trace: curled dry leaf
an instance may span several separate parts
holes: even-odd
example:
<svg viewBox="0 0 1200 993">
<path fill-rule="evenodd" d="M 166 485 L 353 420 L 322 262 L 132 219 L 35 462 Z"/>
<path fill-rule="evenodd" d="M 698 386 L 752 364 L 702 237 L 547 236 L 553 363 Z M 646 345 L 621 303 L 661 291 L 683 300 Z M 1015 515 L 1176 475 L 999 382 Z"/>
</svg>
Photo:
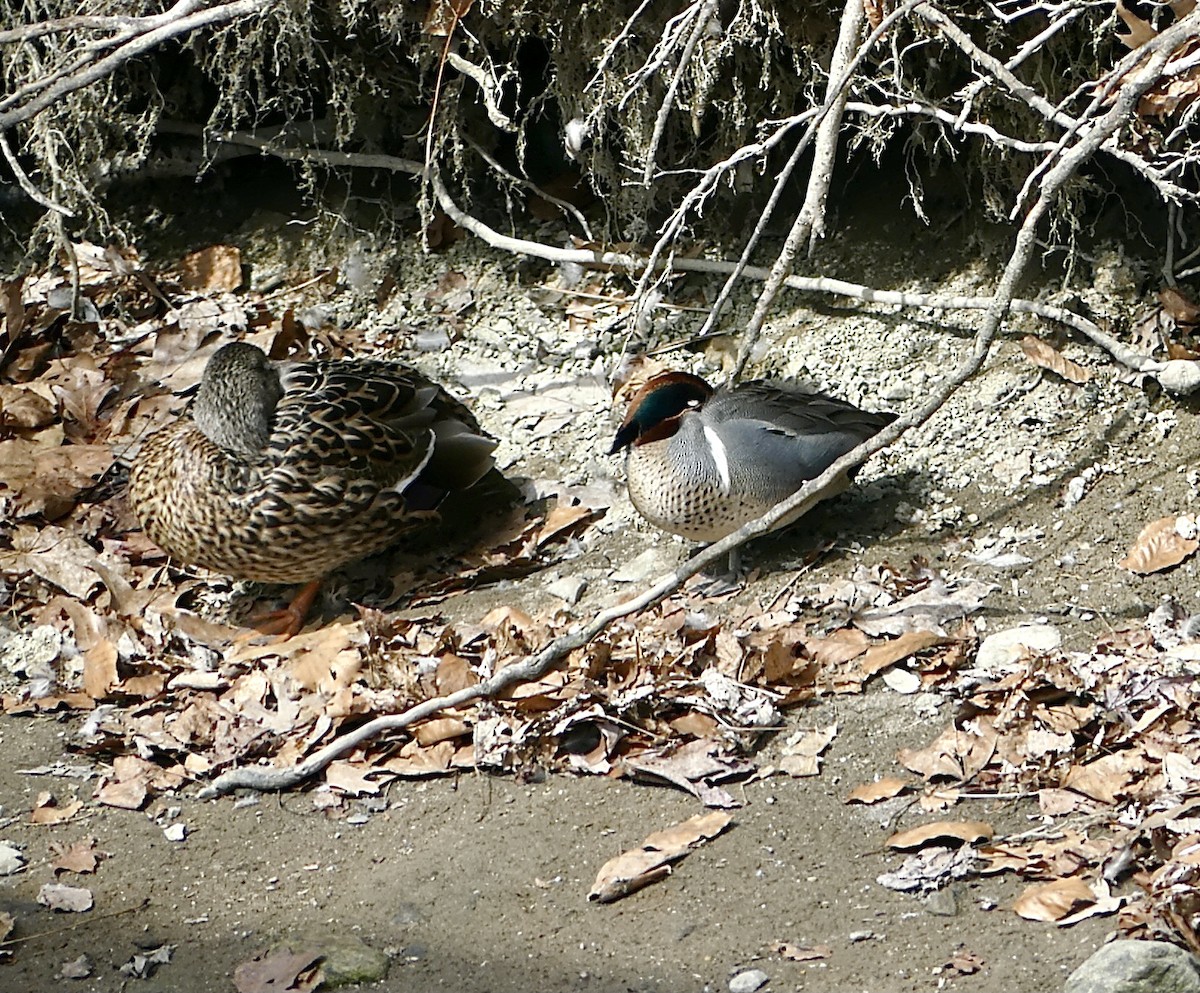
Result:
<svg viewBox="0 0 1200 993">
<path fill-rule="evenodd" d="M 1157 33 L 1150 23 L 1128 9 L 1122 0 L 1117 0 L 1116 7 L 1116 13 L 1127 29 L 1128 34 L 1117 34 L 1117 39 L 1131 51 L 1156 38 Z"/>
<path fill-rule="evenodd" d="M 901 850 L 916 849 L 935 841 L 942 842 L 955 840 L 968 844 L 991 838 L 995 831 L 990 824 L 980 821 L 966 821 L 962 822 L 942 821 L 913 828 L 893 834 L 886 843 L 888 847 Z"/>
<path fill-rule="evenodd" d="M 836 723 L 826 727 L 798 733 L 789 738 L 783 747 L 779 765 L 780 769 L 793 777 L 816 776 L 820 770 L 820 755 L 834 739 L 839 731 Z"/>
<path fill-rule="evenodd" d="M 311 951 L 302 952 L 280 951 L 259 955 L 235 968 L 233 978 L 234 985 L 238 993 L 273 993 L 277 991 L 288 991 L 292 993 L 305 993 L 316 988 L 322 977 L 320 967 L 323 957 L 319 952 Z"/>
<path fill-rule="evenodd" d="M 799 962 L 814 961 L 828 958 L 832 953 L 831 947 L 823 944 L 811 946 L 800 946 L 791 942 L 779 941 L 768 946 L 769 951 L 787 960 Z"/>
<path fill-rule="evenodd" d="M 943 967 L 943 975 L 959 976 L 974 975 L 985 965 L 985 961 L 980 956 L 960 945 L 950 959 Z"/>
<path fill-rule="evenodd" d="M 1108 754 L 1085 764 L 1071 766 L 1064 779 L 1063 786 L 1106 804 L 1114 804 L 1118 798 L 1127 794 L 1132 785 L 1148 771 L 1146 757 L 1138 748 Z"/>
<path fill-rule="evenodd" d="M 1164 517 L 1145 526 L 1125 557 L 1118 563 L 1120 567 L 1141 575 L 1146 575 L 1165 570 L 1183 562 L 1200 548 L 1200 542 L 1197 538 L 1197 522 L 1193 517 L 1181 516 L 1177 517 Z"/>
<path fill-rule="evenodd" d="M 47 792 L 42 792 L 38 796 L 30 816 L 30 823 L 41 825 L 53 825 L 63 823 L 70 820 L 83 806 L 82 802 L 77 800 L 60 807 L 55 797 Z"/>
<path fill-rule="evenodd" d="M 671 864 L 685 856 L 692 848 L 717 836 L 727 828 L 733 819 L 731 814 L 715 811 L 707 814 L 697 815 L 662 831 L 656 832 L 647 837 L 639 848 L 627 851 L 606 862 L 599 872 L 587 899 L 603 903 L 615 901 L 667 876 L 671 871 Z"/>
<path fill-rule="evenodd" d="M 884 777 L 873 782 L 862 784 L 851 791 L 847 796 L 845 802 L 850 803 L 872 804 L 887 799 L 893 798 L 911 787 L 910 783 L 900 777 Z"/>
<path fill-rule="evenodd" d="M 1091 380 L 1091 372 L 1077 363 L 1067 358 L 1055 348 L 1042 340 L 1031 335 L 1027 335 L 1020 342 L 1021 349 L 1029 360 L 1035 365 L 1053 372 L 1073 383 L 1081 385 Z"/>
<path fill-rule="evenodd" d="M 1086 906 L 1095 903 L 1096 898 L 1090 886 L 1080 877 L 1070 877 L 1047 883 L 1030 886 L 1014 901 L 1013 910 L 1020 916 L 1029 920 L 1052 922 L 1065 918 Z"/>
<path fill-rule="evenodd" d="M 945 777 L 955 780 L 966 780 L 986 767 L 995 753 L 999 736 L 989 720 L 982 718 L 972 726 L 960 728 L 954 725 L 947 727 L 938 738 L 924 749 L 901 749 L 897 756 L 902 765 L 928 779 Z"/>
<path fill-rule="evenodd" d="M 1158 299 L 1167 315 L 1178 325 L 1193 325 L 1200 324 L 1200 308 L 1191 298 L 1175 287 L 1165 286 L 1158 291 Z"/>
<path fill-rule="evenodd" d="M 903 631 L 898 637 L 871 646 L 862 657 L 860 667 L 863 676 L 868 677 L 897 663 L 923 650 L 947 642 L 947 638 L 932 631 L 925 630 Z"/>
</svg>

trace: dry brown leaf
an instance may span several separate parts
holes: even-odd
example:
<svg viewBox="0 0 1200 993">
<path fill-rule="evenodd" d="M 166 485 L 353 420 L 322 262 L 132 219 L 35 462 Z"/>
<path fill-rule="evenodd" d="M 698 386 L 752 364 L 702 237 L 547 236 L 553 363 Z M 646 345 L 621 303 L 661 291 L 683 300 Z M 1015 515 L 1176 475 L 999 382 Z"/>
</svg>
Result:
<svg viewBox="0 0 1200 993">
<path fill-rule="evenodd" d="M 405 744 L 398 753 L 387 760 L 379 768 L 407 777 L 420 777 L 444 774 L 453 767 L 457 758 L 455 745 L 452 740 L 445 740 L 428 747 L 422 747 L 417 741 L 411 741 Z"/>
<path fill-rule="evenodd" d="M 886 668 L 923 650 L 947 642 L 947 638 L 932 631 L 918 630 L 904 632 L 894 639 L 872 645 L 864 654 L 859 664 L 860 670 L 864 677 L 868 677 Z"/>
<path fill-rule="evenodd" d="M 958 976 L 974 975 L 986 964 L 982 957 L 961 946 L 955 952 L 950 959 L 943 967 L 943 975 Z"/>
<path fill-rule="evenodd" d="M 1200 542 L 1197 538 L 1197 520 L 1188 516 L 1162 518 L 1145 526 L 1125 557 L 1117 565 L 1140 575 L 1147 575 L 1170 568 L 1186 560 L 1200 548 Z"/>
<path fill-rule="evenodd" d="M 456 655 L 451 654 L 445 656 L 440 660 L 435 675 L 435 682 L 438 695 L 448 695 L 477 684 L 480 679 L 466 660 Z"/>
<path fill-rule="evenodd" d="M 1069 359 L 1048 343 L 1031 335 L 1027 335 L 1020 341 L 1020 347 L 1028 359 L 1035 365 L 1053 372 L 1073 383 L 1081 385 L 1089 381 L 1092 375 L 1090 371 Z"/>
<path fill-rule="evenodd" d="M 233 292 L 242 284 L 243 280 L 240 251 L 235 245 L 215 245 L 187 254 L 180 262 L 180 284 L 187 289 L 205 293 Z"/>
<path fill-rule="evenodd" d="M 118 657 L 117 647 L 111 641 L 105 640 L 97 643 L 85 653 L 83 679 L 85 691 L 94 699 L 103 699 L 118 680 L 116 661 Z"/>
<path fill-rule="evenodd" d="M 1176 287 L 1165 286 L 1160 288 L 1157 295 L 1159 301 L 1167 315 L 1178 325 L 1193 325 L 1200 324 L 1200 307 L 1188 296 Z"/>
<path fill-rule="evenodd" d="M 232 980 L 238 993 L 309 993 L 320 984 L 322 977 L 320 965 L 323 960 L 322 953 L 314 951 L 300 952 L 280 951 L 256 956 L 252 959 L 237 966 Z"/>
<path fill-rule="evenodd" d="M 994 833 L 993 827 L 985 821 L 942 821 L 916 827 L 895 833 L 886 842 L 887 847 L 902 850 L 918 849 L 931 842 L 959 841 L 968 844 L 991 838 Z"/>
<path fill-rule="evenodd" d="M 471 727 L 460 719 L 445 717 L 428 721 L 418 726 L 415 730 L 415 739 L 422 747 L 426 747 L 466 735 L 471 732 Z"/>
<path fill-rule="evenodd" d="M 95 801 L 110 806 L 133 810 L 140 809 L 149 794 L 152 782 L 164 772 L 160 768 L 149 762 L 133 755 L 123 755 L 114 759 L 112 773 L 101 778 L 94 795 Z"/>
<path fill-rule="evenodd" d="M 678 734 L 692 736 L 698 738 L 703 738 L 712 736 L 718 727 L 717 721 L 709 715 L 694 711 L 690 711 L 668 722 Z"/>
<path fill-rule="evenodd" d="M 52 848 L 58 848 L 58 854 L 51 864 L 51 870 L 56 876 L 63 872 L 86 874 L 95 872 L 100 860 L 107 855 L 96 848 L 97 841 L 96 837 L 88 836 L 64 849 L 52 845 Z"/>
<path fill-rule="evenodd" d="M 1137 748 L 1106 755 L 1084 765 L 1073 766 L 1067 773 L 1063 781 L 1063 786 L 1104 803 L 1113 804 L 1120 797 L 1126 794 L 1131 784 L 1144 773 L 1146 762 L 1145 757 Z"/>
<path fill-rule="evenodd" d="M 572 506 L 556 503 L 549 512 L 537 535 L 536 544 L 539 548 L 582 532 L 590 523 L 604 516 L 606 512 L 603 508 L 597 509 L 581 505 Z"/>
<path fill-rule="evenodd" d="M 377 794 L 388 781 L 395 778 L 385 772 L 381 775 L 378 767 L 360 762 L 340 760 L 331 763 L 325 770 L 325 779 L 327 784 L 352 795 Z"/>
<path fill-rule="evenodd" d="M 160 672 L 130 677 L 119 684 L 119 691 L 129 696 L 145 699 L 151 699 L 161 694 L 166 684 L 166 676 Z"/>
<path fill-rule="evenodd" d="M 814 961 L 829 958 L 832 953 L 832 949 L 829 945 L 800 946 L 791 942 L 779 941 L 768 946 L 769 951 L 787 960 L 799 962 Z"/>
<path fill-rule="evenodd" d="M 5 427 L 30 430 L 45 427 L 51 424 L 57 417 L 55 405 L 50 399 L 34 387 L 0 384 L 0 425 Z"/>
<path fill-rule="evenodd" d="M 838 726 L 833 724 L 826 727 L 804 732 L 794 741 L 790 740 L 784 745 L 778 765 L 781 770 L 794 777 L 805 777 L 819 774 L 820 768 L 819 756 L 835 738 L 838 732 Z"/>
<path fill-rule="evenodd" d="M 81 801 L 75 800 L 62 807 L 58 806 L 56 798 L 48 792 L 42 792 L 38 796 L 30 816 L 30 823 L 41 825 L 54 825 L 63 823 L 71 819 L 84 806 Z"/>
<path fill-rule="evenodd" d="M 876 781 L 862 784 L 851 791 L 847 796 L 845 802 L 852 803 L 872 804 L 883 800 L 892 798 L 911 788 L 912 784 L 899 777 L 884 777 Z"/>
<path fill-rule="evenodd" d="M 1013 910 L 1022 917 L 1029 920 L 1051 922 L 1058 921 L 1096 901 L 1095 895 L 1087 883 L 1079 877 L 1070 877 L 1043 884 L 1030 886 L 1014 901 Z"/>
<path fill-rule="evenodd" d="M 695 816 L 666 829 L 649 835 L 639 848 L 627 851 L 609 860 L 600 870 L 587 900 L 605 903 L 619 899 L 670 874 L 671 864 L 685 856 L 692 848 L 715 837 L 725 830 L 732 821 L 732 815 L 717 811 Z"/>
<path fill-rule="evenodd" d="M 14 531 L 11 541 L 15 554 L 9 567 L 18 572 L 30 572 L 79 600 L 85 600 L 104 583 L 98 569 L 99 561 L 96 551 L 78 535 L 56 526 L 46 526 L 38 530 L 28 525 L 20 525 Z"/>
<path fill-rule="evenodd" d="M 1132 50 L 1154 39 L 1157 34 L 1151 24 L 1129 10 L 1121 0 L 1117 0 L 1116 7 L 1116 13 L 1128 30 L 1127 34 L 1117 34 L 1118 40 L 1128 48 Z"/>
<path fill-rule="evenodd" d="M 833 666 L 841 664 L 861 655 L 871 647 L 871 640 L 869 636 L 856 628 L 843 628 L 823 638 L 812 638 L 805 641 L 805 647 L 820 664 L 827 666 Z"/>
<path fill-rule="evenodd" d="M 896 755 L 902 765 L 927 779 L 946 777 L 956 780 L 965 780 L 984 769 L 995 753 L 998 735 L 988 719 L 980 718 L 973 727 L 960 728 L 953 724 L 946 728 L 938 738 L 924 749 L 903 749 Z"/>
</svg>

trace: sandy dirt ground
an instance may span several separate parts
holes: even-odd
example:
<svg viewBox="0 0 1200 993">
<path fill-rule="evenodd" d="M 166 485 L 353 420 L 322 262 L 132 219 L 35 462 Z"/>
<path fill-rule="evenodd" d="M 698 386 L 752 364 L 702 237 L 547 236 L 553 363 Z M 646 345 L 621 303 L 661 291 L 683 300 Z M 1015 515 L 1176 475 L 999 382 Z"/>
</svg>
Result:
<svg viewBox="0 0 1200 993">
<path fill-rule="evenodd" d="M 27 817 L 39 791 L 90 799 L 96 769 L 73 745 L 79 719 L 0 717 L 0 836 L 23 850 L 29 865 L 0 882 L 0 908 L 16 916 L 22 941 L 0 969 L 0 988 L 13 991 L 142 989 L 156 991 L 230 991 L 235 968 L 261 949 L 294 935 L 355 936 L 392 958 L 379 990 L 545 991 L 723 990 L 738 972 L 762 968 L 772 990 L 1052 990 L 1106 938 L 1112 921 L 1097 918 L 1066 929 L 1023 921 L 1009 909 L 1021 885 L 1011 875 L 971 879 L 930 900 L 894 892 L 875 881 L 900 860 L 882 847 L 890 832 L 924 818 L 903 799 L 865 808 L 844 803 L 853 786 L 897 771 L 896 751 L 930 742 L 953 714 L 955 699 L 896 693 L 876 679 L 863 695 L 823 699 L 789 712 L 789 729 L 839 725 L 819 777 L 774 776 L 738 787 L 733 827 L 682 861 L 669 878 L 613 905 L 590 904 L 585 896 L 602 862 L 653 832 L 701 811 L 698 800 L 669 788 L 555 773 L 533 784 L 481 773 L 391 784 L 384 794 L 332 811 L 318 810 L 309 791 L 199 801 L 190 788 L 133 813 L 88 803 L 71 823 L 33 826 Z M 949 574 L 996 584 L 979 617 L 985 633 L 1037 618 L 1060 627 L 1067 647 L 1086 646 L 1112 627 L 1140 620 L 1169 592 L 1196 609 L 1192 569 L 1141 579 L 1114 566 L 1142 525 L 1194 501 L 1200 439 L 1192 411 L 1117 379 L 1106 357 L 1075 343 L 1065 351 L 1095 371 L 1093 383 L 1078 387 L 1028 365 L 1015 342 L 1037 324 L 1023 319 L 1008 331 L 986 369 L 943 412 L 865 468 L 856 491 L 820 508 L 799 526 L 750 547 L 754 578 L 736 602 L 767 604 L 788 584 L 804 589 L 851 574 L 857 564 L 906 563 L 918 554 Z M 605 453 L 617 415 L 608 408 L 608 348 L 625 333 L 565 322 L 558 272 L 495 255 L 468 241 L 437 257 L 401 248 L 404 289 L 381 314 L 347 288 L 357 319 L 382 329 L 406 322 L 420 333 L 438 324 L 420 300 L 445 272 L 464 273 L 475 297 L 458 342 L 414 357 L 426 371 L 463 386 L 487 427 L 502 439 L 500 466 L 518 485 L 555 480 L 613 488 L 614 505 L 568 560 L 541 574 L 452 600 L 445 611 L 475 618 L 500 601 L 534 611 L 556 605 L 548 586 L 567 573 L 587 578 L 586 594 L 570 610 L 581 619 L 685 558 L 688 547 L 640 523 L 620 492 L 621 465 Z M 761 371 L 805 380 L 857 402 L 901 411 L 918 402 L 968 347 L 976 315 L 927 315 L 788 296 L 768 331 Z M 981 292 L 996 273 L 995 258 L 947 239 L 917 265 L 908 247 L 925 229 L 899 220 L 892 229 L 834 237 L 808 269 L 889 287 Z M 109 856 L 86 881 L 97 902 L 87 914 L 55 914 L 35 901 L 51 874 L 52 848 L 91 835 Z M 1035 798 L 969 800 L 963 815 L 990 821 L 1001 835 L 1040 824 Z M 283 216 L 258 214 L 226 230 L 258 271 L 272 268 L 260 233 Z M 519 401 L 533 394 L 559 396 L 571 416 L 544 432 Z M 127 979 L 117 970 L 136 955 L 166 944 L 174 951 L 149 979 Z M 718 373 L 730 350 L 721 342 L 678 356 L 688 366 Z M 665 317 L 657 341 L 686 337 L 695 315 Z M 782 943 L 826 949 L 810 962 L 791 961 L 775 950 Z M 1064 489 L 1093 466 L 1084 500 L 1066 509 Z M 1096 299 L 1113 300 L 1100 284 L 1123 267 L 1119 259 L 1095 266 Z M 55 978 L 83 953 L 94 965 L 88 979 Z M 617 584 L 611 575 L 640 557 L 647 578 Z M 950 964 L 968 952 L 979 968 L 966 976 Z M 753 298 L 746 292 L 728 326 L 744 321 Z M 186 824 L 186 841 L 168 842 L 162 829 Z M 1016 553 L 1001 569 L 987 563 L 996 551 Z M 819 547 L 827 550 L 803 573 L 795 568 Z M 783 734 L 763 745 L 766 763 Z M 346 609 L 333 595 L 327 616 Z"/>
</svg>

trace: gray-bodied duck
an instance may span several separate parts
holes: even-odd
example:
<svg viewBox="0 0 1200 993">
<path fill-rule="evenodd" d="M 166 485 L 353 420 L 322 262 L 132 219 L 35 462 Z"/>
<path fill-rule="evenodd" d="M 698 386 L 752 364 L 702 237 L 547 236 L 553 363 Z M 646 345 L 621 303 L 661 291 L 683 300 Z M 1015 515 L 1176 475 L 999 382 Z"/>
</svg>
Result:
<svg viewBox="0 0 1200 993">
<path fill-rule="evenodd" d="M 469 410 L 440 387 L 402 364 L 382 360 L 274 361 L 252 344 L 237 342 L 219 348 L 208 362 L 190 411 L 146 440 L 130 471 L 129 497 L 148 537 L 180 561 L 248 580 L 305 585 L 287 609 L 270 616 L 275 622 L 259 630 L 290 636 L 298 631 L 325 575 L 349 562 L 381 550 L 431 518 L 438 503 L 449 491 L 470 488 L 491 469 L 496 442 L 482 431 Z"/>
<path fill-rule="evenodd" d="M 842 456 L 895 420 L 898 414 L 866 412 L 847 402 L 792 386 L 757 380 L 715 389 L 700 377 L 676 370 L 654 376 L 633 396 L 610 453 L 627 449 L 626 472 L 630 500 L 645 519 L 662 529 L 702 543 L 719 540 L 797 491 Z M 777 522 L 776 530 L 796 520 L 797 512 Z M 731 556 L 731 568 L 736 568 L 736 556 Z"/>
</svg>

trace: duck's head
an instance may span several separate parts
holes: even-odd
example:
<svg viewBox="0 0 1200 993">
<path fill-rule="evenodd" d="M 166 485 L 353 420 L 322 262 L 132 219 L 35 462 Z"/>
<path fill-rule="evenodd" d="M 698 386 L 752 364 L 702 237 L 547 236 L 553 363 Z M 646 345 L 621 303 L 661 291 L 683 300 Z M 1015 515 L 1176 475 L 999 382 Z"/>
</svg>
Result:
<svg viewBox="0 0 1200 993">
<path fill-rule="evenodd" d="M 687 372 L 673 371 L 654 376 L 632 397 L 624 420 L 615 437 L 609 454 L 613 454 L 625 448 L 671 437 L 678 429 L 681 416 L 689 410 L 698 409 L 714 392 L 713 388 L 701 378 Z"/>
<path fill-rule="evenodd" d="M 223 346 L 214 353 L 206 366 L 192 409 L 192 420 L 215 445 L 239 455 L 252 455 L 263 450 L 269 439 L 275 408 L 284 393 L 278 368 L 259 348 L 244 342 L 235 342 Z"/>
</svg>

